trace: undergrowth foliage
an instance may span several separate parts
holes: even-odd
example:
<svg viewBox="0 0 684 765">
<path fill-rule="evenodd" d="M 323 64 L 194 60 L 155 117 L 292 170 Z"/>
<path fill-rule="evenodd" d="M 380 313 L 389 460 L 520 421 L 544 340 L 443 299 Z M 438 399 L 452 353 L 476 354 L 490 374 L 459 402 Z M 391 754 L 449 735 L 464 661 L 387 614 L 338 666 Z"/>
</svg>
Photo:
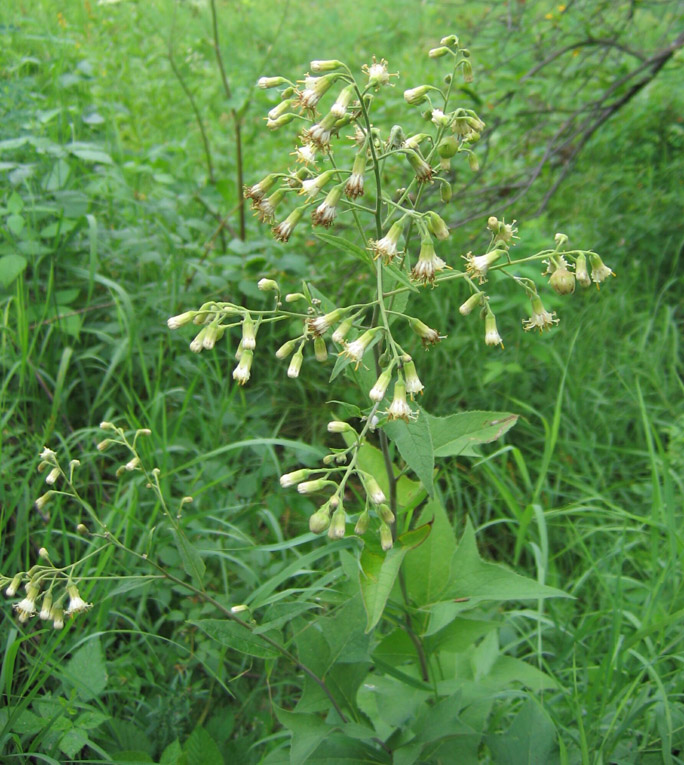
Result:
<svg viewBox="0 0 684 765">
<path fill-rule="evenodd" d="M 275 75 L 259 79 L 259 87 L 280 94 L 265 123 L 270 130 L 300 128 L 289 169 L 277 169 L 244 190 L 258 215 L 283 245 L 308 219 L 332 259 L 354 259 L 371 278 L 362 283 L 367 294 L 350 304 L 336 304 L 322 284 L 305 279 L 299 292 L 283 294 L 274 275 L 263 276 L 257 287 L 274 298 L 270 308 L 248 308 L 236 300 L 210 301 L 168 319 L 169 329 L 195 328 L 189 349 L 199 354 L 239 335 L 233 384 L 245 386 L 274 355 L 288 379 L 306 378 L 309 361 L 330 366 L 332 413 L 327 430 L 335 441 L 317 466 L 296 466 L 279 477 L 282 488 L 322 497 L 309 522 L 311 532 L 328 534 L 349 581 L 321 605 L 321 595 L 288 602 L 268 580 L 242 602 L 229 603 L 205 561 L 201 543 L 187 529 L 183 512 L 193 497 L 171 500 L 158 469 L 140 446 L 153 433 L 105 421 L 97 449 L 118 459 L 117 477 L 132 473 L 154 497 L 162 517 L 138 545 L 111 527 L 102 508 L 92 506 L 78 482 L 83 470 L 77 459 L 64 466 L 59 454 L 46 446 L 39 465 L 48 487 L 35 504 L 44 513 L 58 496 L 80 508 L 76 530 L 87 551 L 65 566 L 55 564 L 46 548 L 29 570 L 4 572 L 1 583 L 10 598 L 26 592 L 14 605 L 19 622 L 30 625 L 35 616 L 62 631 L 76 615 L 97 607 L 82 597 L 99 581 L 148 583 L 160 580 L 189 593 L 208 609 L 188 620 L 203 642 L 269 662 L 284 660 L 302 676 L 297 695 L 275 713 L 292 734 L 289 760 L 302 763 L 313 754 L 379 762 L 478 761 L 488 720 L 498 696 L 514 682 L 532 691 L 557 687 L 542 671 L 499 651 L 498 602 L 562 597 L 564 593 L 481 559 L 472 527 L 468 523 L 458 546 L 435 479 L 435 459 L 479 455 L 479 445 L 496 441 L 517 423 L 511 412 L 459 411 L 437 418 L 420 407 L 421 371 L 431 363 L 427 351 L 467 320 L 481 320 L 485 345 L 502 348 L 504 341 L 490 301 L 499 280 L 510 280 L 529 298 L 530 315 L 521 319 L 523 330 L 550 330 L 560 320 L 543 306 L 540 283 L 564 297 L 594 283 L 597 287 L 614 274 L 594 251 L 570 248 L 566 235 L 558 232 L 548 248 L 519 256 L 516 224 L 491 216 L 483 224 L 488 240 L 479 251 L 455 255 L 449 245 L 448 205 L 453 204 L 450 176 L 457 162 L 477 171 L 476 145 L 486 125 L 474 110 L 455 104 L 458 78 L 470 84 L 474 75 L 469 51 L 451 34 L 428 54 L 433 60 L 450 64 L 440 86 L 419 83 L 405 90 L 406 124 L 377 125 L 373 117 L 377 99 L 396 92 L 395 77 L 384 58 L 367 63 L 359 77 L 341 60 L 316 60 L 300 82 Z M 458 290 L 461 316 L 444 318 L 444 325 L 433 329 L 417 313 L 416 298 L 435 290 Z M 554 746 L 553 728 L 544 711 L 531 699 L 519 711 L 520 723 L 540 731 L 549 752 Z M 277 349 L 263 348 L 264 327 L 280 322 L 293 329 L 288 340 Z M 166 564 L 158 549 L 162 538 L 172 538 L 181 565 L 176 569 Z M 518 274 L 521 263 L 545 268 L 538 281 Z M 506 747 L 505 735 L 486 742 L 492 751 Z M 170 751 L 164 762 L 182 761 L 178 743 Z M 277 748 L 264 761 L 280 762 Z"/>
</svg>

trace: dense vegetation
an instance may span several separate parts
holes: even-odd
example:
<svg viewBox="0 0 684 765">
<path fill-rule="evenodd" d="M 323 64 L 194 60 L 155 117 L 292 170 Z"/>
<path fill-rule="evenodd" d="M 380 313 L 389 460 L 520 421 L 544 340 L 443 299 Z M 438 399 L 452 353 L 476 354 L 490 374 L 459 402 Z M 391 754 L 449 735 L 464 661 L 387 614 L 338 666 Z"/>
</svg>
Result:
<svg viewBox="0 0 684 765">
<path fill-rule="evenodd" d="M 682 514 L 684 451 L 681 336 L 684 147 L 681 4 L 674 2 L 509 2 L 310 4 L 286 2 L 19 2 L 0 8 L 0 166 L 1 444 L 0 573 L 9 579 L 39 563 L 41 547 L 59 567 L 103 549 L 79 574 L 81 595 L 94 606 L 59 629 L 37 619 L 18 624 L 7 598 L 1 619 L 0 752 L 6 762 L 317 762 L 674 763 L 684 761 Z M 260 277 L 277 279 L 285 293 L 309 287 L 337 304 L 351 299 L 368 281 L 359 263 L 302 225 L 284 245 L 248 211 L 240 189 L 285 166 L 296 128 L 266 131 L 264 118 L 277 96 L 254 86 L 262 75 L 301 77 L 313 59 L 342 58 L 358 73 L 373 55 L 386 57 L 399 81 L 376 96 L 374 120 L 420 129 L 420 109 L 408 119 L 401 92 L 422 82 L 440 86 L 441 68 L 424 53 L 453 31 L 471 51 L 476 81 L 457 84 L 456 96 L 488 125 L 474 148 L 480 169 L 454 162 L 449 205 L 432 189 L 430 203 L 451 226 L 451 262 L 483 246 L 488 215 L 519 219 L 518 258 L 545 248 L 561 230 L 575 246 L 600 252 L 619 278 L 566 298 L 549 292 L 544 301 L 562 320 L 551 332 L 533 336 L 520 331 L 527 301 L 504 282 L 493 299 L 506 349 L 485 347 L 481 325 L 457 313 L 467 293 L 454 287 L 422 290 L 415 299 L 421 319 L 448 335 L 421 361 L 422 407 L 436 417 L 473 409 L 520 414 L 516 427 L 474 455 L 438 460 L 432 500 L 408 474 L 401 490 L 419 497 L 410 533 L 432 518 L 430 535 L 401 558 L 410 596 L 397 583 L 369 633 L 368 593 L 361 597 L 358 570 L 384 553 L 351 535 L 332 542 L 308 532 L 314 500 L 278 486 L 281 473 L 318 463 L 331 443 L 325 424 L 362 405 L 359 397 L 329 383 L 330 367 L 309 363 L 302 379 L 289 379 L 272 353 L 292 335 L 288 321 L 263 327 L 249 385 L 240 388 L 232 379 L 236 341 L 195 356 L 187 350 L 191 335 L 167 330 L 166 318 L 214 299 L 264 308 L 273 298 L 256 287 Z M 59 494 L 37 509 L 46 487 L 38 468 L 46 445 L 73 469 L 82 504 Z M 425 572 L 446 578 L 474 570 L 496 590 L 450 590 L 453 610 L 426 608 Z M 99 452 L 102 420 L 141 435 L 135 445 L 148 472 L 115 473 L 132 455 L 118 446 Z M 93 534 L 92 511 L 123 544 L 118 549 Z M 520 273 L 539 279 L 540 263 L 529 263 Z M 416 640 L 432 661 L 425 677 Z M 141 557 L 150 551 L 160 568 L 152 570 Z M 326 682 L 323 691 L 301 665 Z"/>
</svg>

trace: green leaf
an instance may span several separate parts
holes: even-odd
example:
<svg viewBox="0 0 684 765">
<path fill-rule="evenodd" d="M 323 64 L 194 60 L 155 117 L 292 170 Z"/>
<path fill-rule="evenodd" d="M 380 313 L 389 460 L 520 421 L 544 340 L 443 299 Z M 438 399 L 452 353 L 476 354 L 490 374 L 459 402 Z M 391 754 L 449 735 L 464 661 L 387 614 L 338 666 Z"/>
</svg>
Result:
<svg viewBox="0 0 684 765">
<path fill-rule="evenodd" d="M 117 752 L 113 756 L 112 762 L 116 765 L 146 765 L 149 763 L 154 763 L 153 757 L 143 750 L 126 750 Z"/>
<path fill-rule="evenodd" d="M 66 184 L 71 172 L 70 166 L 66 160 L 62 159 L 58 159 L 53 165 L 48 173 L 46 174 L 41 183 L 43 190 L 50 192 L 63 188 Z"/>
<path fill-rule="evenodd" d="M 103 650 L 98 637 L 89 640 L 73 654 L 62 673 L 65 682 L 76 689 L 78 697 L 85 702 L 97 697 L 103 692 L 107 684 L 108 678 Z"/>
<path fill-rule="evenodd" d="M 370 632 L 380 621 L 403 560 L 408 551 L 423 543 L 430 533 L 430 525 L 424 525 L 397 538 L 394 547 L 386 553 L 372 551 L 367 545 L 362 552 L 360 562 L 360 585 L 367 616 L 366 633 Z"/>
<path fill-rule="evenodd" d="M 112 157 L 108 154 L 97 145 L 88 143 L 74 142 L 66 146 L 67 150 L 72 154 L 80 159 L 89 162 L 94 162 L 104 164 L 113 164 Z"/>
<path fill-rule="evenodd" d="M 164 749 L 160 759 L 160 765 L 187 765 L 187 759 L 181 747 L 179 740 L 176 739 Z"/>
<path fill-rule="evenodd" d="M 479 444 L 492 442 L 500 437 L 516 424 L 519 416 L 506 412 L 469 411 L 455 414 L 445 417 L 434 417 L 427 414 L 427 419 L 431 434 L 435 457 L 444 457 L 458 455 L 479 456 L 479 452 L 472 448 Z"/>
<path fill-rule="evenodd" d="M 419 408 L 419 414 L 418 419 L 407 423 L 401 420 L 386 423 L 383 427 L 388 436 L 396 445 L 401 456 L 411 469 L 418 477 L 430 495 L 434 493 L 433 477 L 434 467 L 434 451 L 429 423 L 425 412 Z"/>
<path fill-rule="evenodd" d="M 372 259 L 370 253 L 358 246 L 341 237 L 322 232 L 316 232 L 316 237 L 323 242 L 353 255 L 367 264 L 372 263 Z"/>
<path fill-rule="evenodd" d="M 22 215 L 18 214 L 12 214 L 7 217 L 6 224 L 9 230 L 16 236 L 20 235 L 25 226 L 25 220 Z"/>
<path fill-rule="evenodd" d="M 432 531 L 425 543 L 412 551 L 407 557 L 404 565 L 410 598 L 419 607 L 438 601 L 441 594 L 448 585 L 453 556 L 456 549 L 456 544 L 452 527 L 442 503 L 434 498 L 422 509 L 418 524 L 432 523 Z"/>
<path fill-rule="evenodd" d="M 275 706 L 276 714 L 280 723 L 292 732 L 292 741 L 290 751 L 290 765 L 298 765 L 307 761 L 324 739 L 336 729 L 316 715 L 288 711 Z"/>
<path fill-rule="evenodd" d="M 181 558 L 184 571 L 191 577 L 195 586 L 200 587 L 202 582 L 205 571 L 205 565 L 197 549 L 190 543 L 182 529 L 172 530 L 172 534 L 176 543 L 177 549 Z"/>
<path fill-rule="evenodd" d="M 266 659 L 279 657 L 281 653 L 275 648 L 257 636 L 253 635 L 251 631 L 228 619 L 202 619 L 189 622 L 198 627 L 210 637 L 223 645 L 248 655 Z"/>
<path fill-rule="evenodd" d="M 489 735 L 486 740 L 496 765 L 546 765 L 553 760 L 552 753 L 555 747 L 555 727 L 547 714 L 534 699 L 529 699 L 516 716 L 507 732 L 499 735 Z"/>
<path fill-rule="evenodd" d="M 560 590 L 540 583 L 518 574 L 504 566 L 483 561 L 478 554 L 473 526 L 468 519 L 466 528 L 453 558 L 449 588 L 445 595 L 455 599 L 467 599 L 470 604 L 488 600 L 525 600 L 552 597 L 571 597 Z"/>
<path fill-rule="evenodd" d="M 59 749 L 66 754 L 69 759 L 75 759 L 77 754 L 88 744 L 88 737 L 85 732 L 76 728 L 72 728 L 63 735 L 59 742 Z"/>
<path fill-rule="evenodd" d="M 27 267 L 27 260 L 22 256 L 15 254 L 8 254 L 0 257 L 0 284 L 5 287 L 9 286 Z"/>
<path fill-rule="evenodd" d="M 184 746 L 184 752 L 186 756 L 187 765 L 224 765 L 224 761 L 219 748 L 214 740 L 208 732 L 199 725 L 193 731 Z"/>
<path fill-rule="evenodd" d="M 495 661 L 487 676 L 488 681 L 496 681 L 501 689 L 510 688 L 513 683 L 518 682 L 533 691 L 538 692 L 545 690 L 554 690 L 558 688 L 558 683 L 551 677 L 531 664 L 511 656 L 499 655 Z"/>
</svg>

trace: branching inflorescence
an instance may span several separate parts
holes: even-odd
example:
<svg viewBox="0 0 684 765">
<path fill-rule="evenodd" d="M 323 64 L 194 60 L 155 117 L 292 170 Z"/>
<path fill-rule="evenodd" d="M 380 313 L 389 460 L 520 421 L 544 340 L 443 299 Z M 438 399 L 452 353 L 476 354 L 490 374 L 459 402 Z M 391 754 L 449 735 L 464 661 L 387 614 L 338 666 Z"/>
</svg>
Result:
<svg viewBox="0 0 684 765">
<path fill-rule="evenodd" d="M 504 347 L 485 286 L 492 272 L 502 271 L 524 290 L 531 303 L 531 316 L 523 321 L 524 330 L 551 328 L 559 319 L 544 307 L 533 280 L 513 274 L 518 263 L 544 260 L 550 287 L 560 295 L 572 294 L 577 280 L 583 286 L 602 282 L 613 273 L 594 252 L 567 249 L 567 236 L 557 233 L 554 247 L 514 261 L 510 254 L 517 237 L 517 226 L 491 216 L 487 222 L 491 242 L 482 254 L 467 253 L 460 262 L 443 249 L 451 233 L 442 216 L 422 203 L 437 201 L 431 190 L 438 188 L 442 207 L 452 198 L 448 176 L 452 161 L 464 158 L 474 172 L 480 168 L 473 149 L 487 125 L 472 109 L 452 105 L 454 79 L 460 75 L 467 83 L 473 80 L 470 54 L 452 34 L 428 53 L 431 58 L 449 60 L 452 66 L 441 87 L 425 84 L 404 90 L 405 104 L 422 109 L 423 131 L 408 136 L 400 124 L 385 132 L 370 121 L 376 92 L 393 84 L 386 60 L 373 59 L 358 79 L 341 60 L 312 60 L 309 74 L 296 83 L 282 76 L 262 77 L 257 84 L 262 89 L 280 88 L 280 102 L 268 112 L 267 127 L 273 131 L 294 123 L 303 123 L 294 153 L 296 165 L 286 172 L 273 172 L 243 191 L 262 221 L 271 224 L 274 238 L 285 243 L 308 216 L 313 227 L 331 227 L 343 220 L 349 238 L 360 237 L 375 279 L 368 302 L 338 307 L 325 313 L 305 285 L 302 292 L 281 296 L 279 285 L 272 279 L 261 279 L 258 288 L 275 293 L 274 308 L 254 311 L 229 302 L 212 302 L 169 319 L 172 330 L 190 322 L 202 327 L 190 346 L 194 352 L 212 348 L 228 328 L 242 327 L 233 379 L 242 386 L 250 379 L 256 334 L 261 324 L 301 318 L 301 332 L 274 352 L 278 360 L 290 359 L 286 374 L 292 379 L 300 376 L 306 347 L 311 343 L 316 361 L 328 361 L 328 333 L 340 356 L 359 368 L 372 348 L 378 381 L 366 392 L 369 401 L 361 430 L 337 419 L 329 424 L 330 432 L 344 435 L 346 448 L 332 451 L 320 469 L 301 469 L 281 476 L 282 487 L 296 486 L 302 494 L 328 492 L 328 498 L 310 520 L 310 530 L 337 538 L 346 534 L 345 488 L 353 475 L 365 491 L 366 503 L 354 530 L 362 534 L 368 526 L 371 508 L 378 518 L 382 545 L 386 550 L 394 544 L 390 528 L 395 513 L 374 477 L 360 470 L 356 457 L 368 433 L 393 420 L 413 421 L 420 415 L 408 401 L 424 391 L 413 360 L 400 333 L 402 326 L 412 330 L 426 349 L 444 337 L 415 316 L 394 309 L 397 296 L 422 286 L 434 288 L 459 279 L 470 293 L 459 309 L 464 317 L 477 309 L 484 321 L 485 344 Z M 382 179 L 402 171 L 411 173 L 404 187 L 385 188 Z M 291 311 L 289 305 L 306 302 L 306 311 Z M 371 198 L 368 205 L 359 204 L 360 197 Z"/>
</svg>

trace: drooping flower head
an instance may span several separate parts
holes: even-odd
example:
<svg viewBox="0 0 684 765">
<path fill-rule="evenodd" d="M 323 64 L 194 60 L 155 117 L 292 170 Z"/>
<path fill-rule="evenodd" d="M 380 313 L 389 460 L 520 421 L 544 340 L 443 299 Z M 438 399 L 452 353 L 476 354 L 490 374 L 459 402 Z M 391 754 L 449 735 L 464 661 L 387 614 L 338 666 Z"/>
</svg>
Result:
<svg viewBox="0 0 684 765">
<path fill-rule="evenodd" d="M 428 282 L 433 285 L 436 273 L 450 267 L 436 254 L 432 240 L 428 237 L 424 237 L 421 243 L 421 247 L 418 260 L 411 272 L 411 277 L 417 281 L 422 281 L 425 286 Z"/>
<path fill-rule="evenodd" d="M 402 233 L 404 225 L 404 219 L 402 218 L 391 226 L 387 234 L 378 241 L 370 240 L 369 247 L 374 255 L 374 259 L 381 257 L 384 263 L 390 263 L 400 252 L 397 245 Z"/>
<path fill-rule="evenodd" d="M 395 382 L 392 402 L 386 413 L 389 420 L 401 419 L 408 422 L 417 418 L 418 413 L 412 410 L 408 404 L 406 398 L 406 385 L 403 379 L 400 378 Z"/>
<path fill-rule="evenodd" d="M 490 267 L 497 261 L 504 251 L 496 249 L 480 256 L 473 256 L 471 252 L 462 257 L 467 261 L 466 272 L 472 278 L 477 278 L 480 284 L 484 283 L 487 279 L 487 274 Z"/>
<path fill-rule="evenodd" d="M 523 321 L 523 327 L 525 331 L 535 329 L 539 329 L 540 332 L 553 326 L 553 324 L 558 323 L 559 319 L 555 318 L 555 312 L 551 313 L 545 310 L 541 300 L 537 294 L 531 297 L 532 314 L 529 319 Z"/>
<path fill-rule="evenodd" d="M 490 313 L 485 317 L 485 343 L 488 345 L 500 345 L 503 349 L 503 341 L 498 331 L 494 314 Z"/>
<path fill-rule="evenodd" d="M 299 207 L 292 211 L 288 217 L 272 228 L 272 231 L 275 239 L 282 242 L 287 242 L 291 236 L 292 232 L 301 218 L 306 208 L 306 205 Z"/>
<path fill-rule="evenodd" d="M 349 343 L 346 343 L 345 348 L 341 353 L 356 364 L 357 369 L 369 345 L 375 337 L 383 328 L 376 327 L 365 332 L 355 340 Z"/>
<path fill-rule="evenodd" d="M 338 204 L 342 194 L 343 188 L 343 184 L 339 184 L 331 189 L 325 199 L 316 209 L 312 211 L 312 225 L 319 226 L 330 227 L 333 223 L 337 214 Z"/>
<path fill-rule="evenodd" d="M 356 155 L 351 174 L 346 183 L 344 189 L 346 196 L 351 199 L 355 199 L 364 194 L 364 173 L 366 165 L 366 154 L 365 150 L 361 150 Z"/>
</svg>

